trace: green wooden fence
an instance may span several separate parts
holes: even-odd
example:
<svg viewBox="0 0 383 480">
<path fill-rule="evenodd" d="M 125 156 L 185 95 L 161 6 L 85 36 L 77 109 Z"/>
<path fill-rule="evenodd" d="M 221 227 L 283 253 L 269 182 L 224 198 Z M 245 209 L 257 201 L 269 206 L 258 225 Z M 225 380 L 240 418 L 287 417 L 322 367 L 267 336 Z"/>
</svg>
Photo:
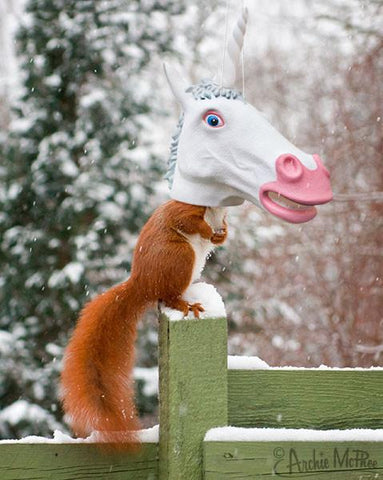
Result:
<svg viewBox="0 0 383 480">
<path fill-rule="evenodd" d="M 134 454 L 118 454 L 102 453 L 95 444 L 81 443 L 0 443 L 0 480 L 80 480 L 84 479 L 127 480 L 187 480 L 262 479 L 271 478 L 338 480 L 383 480 L 383 385 L 383 369 L 370 370 L 272 369 L 261 370 L 227 369 L 227 330 L 225 318 L 171 321 L 163 313 L 160 317 L 160 417 L 159 440 L 154 443 L 143 443 L 141 450 Z M 346 429 L 371 429 L 366 432 Z M 237 428 L 214 428 L 231 425 Z M 300 429 L 315 429 L 318 433 Z"/>
</svg>

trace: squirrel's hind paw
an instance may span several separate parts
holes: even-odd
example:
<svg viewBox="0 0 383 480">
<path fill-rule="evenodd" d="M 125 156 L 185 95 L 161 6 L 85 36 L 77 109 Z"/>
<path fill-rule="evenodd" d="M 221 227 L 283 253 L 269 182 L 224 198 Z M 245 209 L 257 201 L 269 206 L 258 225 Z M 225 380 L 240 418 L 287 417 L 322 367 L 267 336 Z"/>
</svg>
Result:
<svg viewBox="0 0 383 480">
<path fill-rule="evenodd" d="M 164 300 L 163 301 L 166 307 L 181 311 L 183 313 L 184 317 L 188 316 L 189 312 L 193 313 L 195 318 L 199 318 L 200 312 L 204 312 L 205 310 L 201 303 L 190 303 L 186 301 L 181 298 L 173 298 Z"/>
</svg>

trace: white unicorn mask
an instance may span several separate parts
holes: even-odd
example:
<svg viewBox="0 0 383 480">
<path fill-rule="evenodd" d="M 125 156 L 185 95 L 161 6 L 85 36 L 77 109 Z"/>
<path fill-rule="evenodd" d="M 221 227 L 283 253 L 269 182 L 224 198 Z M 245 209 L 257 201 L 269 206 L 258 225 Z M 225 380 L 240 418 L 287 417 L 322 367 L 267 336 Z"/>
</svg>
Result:
<svg viewBox="0 0 383 480">
<path fill-rule="evenodd" d="M 195 86 L 187 87 L 178 73 L 165 66 L 165 72 L 172 91 L 183 110 L 176 134 L 173 138 L 168 175 L 170 185 L 171 198 L 187 203 L 214 207 L 238 205 L 248 200 L 263 207 L 276 216 L 292 223 L 301 223 L 311 220 L 316 214 L 315 205 L 329 202 L 332 198 L 329 176 L 318 155 L 306 154 L 293 145 L 274 128 L 256 108 L 246 102 L 237 90 L 220 86 L 211 81 L 205 80 Z M 245 10 L 234 31 L 233 40 L 229 43 L 228 52 L 231 65 L 225 84 L 233 84 L 239 70 L 237 66 L 248 14 Z"/>
</svg>

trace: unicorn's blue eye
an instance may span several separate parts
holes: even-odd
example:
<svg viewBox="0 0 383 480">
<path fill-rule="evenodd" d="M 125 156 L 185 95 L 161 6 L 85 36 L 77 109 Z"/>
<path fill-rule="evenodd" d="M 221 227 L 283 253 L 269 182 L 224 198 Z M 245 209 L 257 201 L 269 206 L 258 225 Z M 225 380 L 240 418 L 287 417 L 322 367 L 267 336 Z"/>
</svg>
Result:
<svg viewBox="0 0 383 480">
<path fill-rule="evenodd" d="M 222 118 L 219 114 L 215 112 L 209 111 L 204 116 L 204 120 L 208 126 L 215 128 L 220 127 L 221 127 L 225 124 Z"/>
</svg>

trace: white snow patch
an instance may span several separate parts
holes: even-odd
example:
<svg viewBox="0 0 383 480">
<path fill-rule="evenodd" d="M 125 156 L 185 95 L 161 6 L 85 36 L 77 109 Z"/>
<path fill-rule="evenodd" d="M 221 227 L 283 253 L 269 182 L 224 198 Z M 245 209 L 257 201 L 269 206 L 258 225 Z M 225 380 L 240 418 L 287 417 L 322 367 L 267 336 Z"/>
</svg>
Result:
<svg viewBox="0 0 383 480">
<path fill-rule="evenodd" d="M 153 426 L 153 427 L 141 430 L 138 433 L 138 437 L 141 442 L 150 443 L 157 443 L 159 440 L 159 425 L 158 425 Z"/>
<path fill-rule="evenodd" d="M 57 286 L 64 285 L 66 279 L 69 279 L 73 284 L 77 284 L 79 282 L 84 271 L 84 268 L 82 264 L 78 262 L 70 262 L 61 270 L 57 270 L 53 272 L 48 281 L 48 286 L 51 288 L 56 288 Z"/>
<path fill-rule="evenodd" d="M 285 302 L 281 301 L 277 301 L 279 302 L 276 302 L 275 307 L 285 319 L 289 321 L 295 325 L 301 325 L 303 322 L 301 318 L 293 308 Z"/>
<path fill-rule="evenodd" d="M 262 370 L 271 368 L 267 363 L 258 357 L 254 356 L 228 356 L 227 361 L 228 369 L 237 370 Z"/>
<path fill-rule="evenodd" d="M 98 89 L 93 89 L 91 92 L 85 95 L 80 99 L 80 103 L 81 107 L 86 108 L 92 107 L 94 104 L 98 103 L 102 103 L 105 99 L 106 94 L 104 90 Z"/>
<path fill-rule="evenodd" d="M 67 158 L 63 159 L 62 158 L 61 169 L 62 173 L 67 176 L 73 178 L 74 178 L 78 175 L 79 171 L 78 167 L 75 164 L 71 159 Z"/>
<path fill-rule="evenodd" d="M 52 443 L 58 444 L 77 443 L 97 443 L 97 432 L 93 432 L 88 438 L 74 438 L 64 433 L 59 430 L 55 430 L 52 438 L 37 436 L 28 436 L 18 440 L 10 439 L 12 440 L 0 440 L 0 444 L 8 444 L 23 443 L 32 444 L 41 443 L 45 444 Z M 157 425 L 147 429 L 137 431 L 139 441 L 147 443 L 157 443 L 159 439 L 159 426 Z"/>
<path fill-rule="evenodd" d="M 322 430 L 300 429 L 283 429 L 261 428 L 248 428 L 230 427 L 224 427 L 214 428 L 208 431 L 205 436 L 205 441 L 213 441 L 220 442 L 233 441 L 256 442 L 268 442 L 273 441 L 284 442 L 315 442 L 319 441 L 336 442 L 346 442 L 350 441 L 358 442 L 362 441 L 375 442 L 383 442 L 383 429 L 359 429 L 337 430 Z"/>
<path fill-rule="evenodd" d="M 16 133 L 21 133 L 25 132 L 29 129 L 30 129 L 33 124 L 33 123 L 30 118 L 27 118 L 23 117 L 25 118 L 16 118 L 11 120 L 10 125 L 10 130 Z"/>
<path fill-rule="evenodd" d="M 44 283 L 44 279 L 40 272 L 34 272 L 25 282 L 25 287 L 29 289 L 35 286 L 42 286 Z"/>
<path fill-rule="evenodd" d="M 58 357 L 62 354 L 63 348 L 51 342 L 52 343 L 48 343 L 45 348 L 46 352 L 52 356 L 53 357 Z"/>
<path fill-rule="evenodd" d="M 21 185 L 14 183 L 12 183 L 9 188 L 8 191 L 8 197 L 11 199 L 15 199 L 22 191 L 22 189 Z"/>
<path fill-rule="evenodd" d="M 84 267 L 81 263 L 77 262 L 70 262 L 64 267 L 63 271 L 68 278 L 69 278 L 71 282 L 75 284 L 79 282 L 84 271 Z"/>
<path fill-rule="evenodd" d="M 54 417 L 41 407 L 38 405 L 29 403 L 25 400 L 18 400 L 13 403 L 7 407 L 3 409 L 0 413 L 0 424 L 5 422 L 11 425 L 17 425 L 18 423 L 26 420 L 31 421 L 48 421 L 51 425 L 55 426 L 59 426 L 59 423 L 55 421 Z"/>
<path fill-rule="evenodd" d="M 42 408 L 37 405 L 33 405 L 24 400 L 18 400 L 9 406 L 3 409 L 0 414 L 0 422 L 5 420 L 11 424 L 14 425 L 27 417 L 30 418 L 46 418 L 46 412 Z"/>
<path fill-rule="evenodd" d="M 100 204 L 99 209 L 100 213 L 105 217 L 117 222 L 118 221 L 122 219 L 124 214 L 124 210 L 118 205 L 116 203 L 109 201 L 107 201 Z"/>
<path fill-rule="evenodd" d="M 158 392 L 158 384 L 159 378 L 158 367 L 146 368 L 138 367 L 134 367 L 134 378 L 140 380 L 144 381 L 143 393 L 148 396 L 155 396 Z"/>
<path fill-rule="evenodd" d="M 282 349 L 285 343 L 283 337 L 280 335 L 274 335 L 271 341 L 271 343 L 275 348 Z"/>
<path fill-rule="evenodd" d="M 279 236 L 283 236 L 285 233 L 284 229 L 279 225 L 272 225 L 267 227 L 263 226 L 258 226 L 256 230 L 256 234 L 259 239 L 263 241 L 273 241 Z"/>
<path fill-rule="evenodd" d="M 208 284 L 204 282 L 199 282 L 191 285 L 185 292 L 182 298 L 191 304 L 196 303 L 200 303 L 206 311 L 200 313 L 200 319 L 209 318 L 215 318 L 226 317 L 225 307 L 221 297 L 213 285 Z M 184 317 L 180 311 L 161 306 L 161 311 L 172 321 L 195 319 L 193 313 L 189 312 L 188 316 Z"/>
<path fill-rule="evenodd" d="M 228 358 L 228 369 L 235 370 L 279 370 L 294 371 L 294 370 L 323 371 L 383 371 L 383 367 L 371 367 L 367 368 L 357 367 L 330 367 L 325 365 L 321 365 L 318 367 L 298 367 L 294 366 L 272 367 L 270 366 L 264 361 L 258 357 L 254 356 L 233 356 L 229 355 Z"/>
<path fill-rule="evenodd" d="M 2 330 L 0 330 L 0 353 L 5 356 L 9 355 L 14 349 L 15 347 L 15 339 L 14 335 L 9 332 Z"/>
<path fill-rule="evenodd" d="M 53 87 L 59 87 L 61 84 L 61 78 L 60 76 L 56 74 L 52 74 L 52 75 L 45 77 L 44 82 L 47 85 Z"/>
<path fill-rule="evenodd" d="M 64 433 L 59 430 L 55 430 L 52 438 L 45 437 L 32 435 L 20 439 L 0 440 L 0 444 L 19 443 L 26 443 L 30 444 L 41 443 L 92 443 L 96 441 L 96 432 L 92 433 L 89 437 L 85 438 L 74 438 L 69 435 Z"/>
</svg>

